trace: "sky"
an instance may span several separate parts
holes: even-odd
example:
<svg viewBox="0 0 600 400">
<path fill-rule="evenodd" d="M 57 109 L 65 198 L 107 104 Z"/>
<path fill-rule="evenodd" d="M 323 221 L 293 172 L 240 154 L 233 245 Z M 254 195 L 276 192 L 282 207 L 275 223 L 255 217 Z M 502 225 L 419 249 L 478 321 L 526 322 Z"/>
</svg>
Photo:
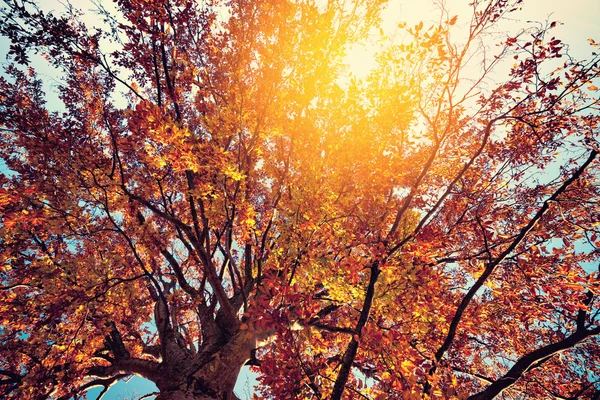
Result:
<svg viewBox="0 0 600 400">
<path fill-rule="evenodd" d="M 588 54 L 587 38 L 592 38 L 600 42 L 600 0 L 525 0 L 522 11 L 511 16 L 512 20 L 503 21 L 497 28 L 499 38 L 535 23 L 527 21 L 543 21 L 547 19 L 562 23 L 553 31 L 555 36 L 570 45 L 570 53 L 576 57 Z M 426 22 L 435 22 L 438 14 L 433 3 L 421 0 L 392 0 L 383 16 L 384 33 L 391 38 L 397 33 L 397 23 L 406 22 L 410 26 L 422 21 Z M 156 387 L 150 382 L 134 376 L 126 382 L 120 382 L 111 388 L 102 399 L 109 400 L 121 400 L 136 399 L 143 395 L 155 391 Z M 374 48 L 372 44 L 352 47 L 346 59 L 354 76 L 363 79 L 374 66 Z M 469 21 L 471 13 L 468 4 L 471 0 L 447 0 L 446 5 L 450 15 L 458 15 L 457 27 Z M 255 376 L 245 367 L 239 378 L 235 393 L 243 400 L 250 399 L 255 383 Z M 51 80 L 58 79 L 57 72 L 43 65 L 39 59 L 34 59 L 34 66 Z M 60 10 L 61 6 L 58 0 L 38 0 L 45 10 Z M 8 47 L 6 38 L 0 38 L 0 64 L 6 64 L 5 57 Z M 91 8 L 89 0 L 72 0 L 73 5 L 86 11 Z M 101 389 L 93 389 L 88 392 L 90 399 L 95 399 Z M 91 13 L 88 21 L 93 21 L 95 17 Z M 112 3 L 108 0 L 104 0 L 104 3 Z"/>
<path fill-rule="evenodd" d="M 574 57 L 587 55 L 588 47 L 587 38 L 593 38 L 600 42 L 600 0 L 524 0 L 521 11 L 511 14 L 510 19 L 502 21 L 497 28 L 498 37 L 505 37 L 531 25 L 538 21 L 557 21 L 561 23 L 553 31 L 555 36 L 570 45 L 570 51 Z M 397 23 L 405 21 L 409 27 L 423 21 L 427 27 L 427 22 L 436 23 L 438 16 L 438 8 L 433 1 L 413 0 L 391 0 L 383 16 L 383 25 L 384 33 L 391 38 L 398 35 Z M 375 65 L 373 46 L 354 46 L 346 59 L 355 75 L 363 79 Z M 469 4 L 472 0 L 445 0 L 445 4 L 450 16 L 458 15 L 457 26 L 460 30 L 460 25 L 468 23 L 472 14 Z"/>
</svg>

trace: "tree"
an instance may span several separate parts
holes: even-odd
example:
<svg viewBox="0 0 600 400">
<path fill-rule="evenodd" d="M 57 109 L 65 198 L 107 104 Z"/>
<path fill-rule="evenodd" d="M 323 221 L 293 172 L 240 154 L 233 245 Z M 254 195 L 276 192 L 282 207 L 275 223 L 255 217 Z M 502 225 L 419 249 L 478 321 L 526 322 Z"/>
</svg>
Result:
<svg viewBox="0 0 600 400">
<path fill-rule="evenodd" d="M 562 41 L 552 36 L 555 21 L 522 31 L 490 48 L 488 35 L 502 18 L 519 8 L 522 0 L 473 1 L 473 18 L 461 27 L 440 3 L 439 24 L 400 26 L 405 38 L 381 51 L 378 66 L 365 82 L 345 77 L 343 59 L 349 45 L 376 31 L 385 1 L 267 1 L 117 0 L 115 12 L 98 7 L 107 29 L 91 29 L 74 7 L 59 15 L 43 12 L 31 0 L 4 0 L 0 32 L 11 40 L 11 61 L 0 80 L 0 154 L 6 165 L 0 179 L 0 338 L 0 391 L 5 398 L 79 398 L 94 385 L 104 387 L 133 374 L 152 380 L 160 390 L 157 400 L 230 399 L 241 366 L 252 363 L 261 372 L 261 393 L 267 398 L 403 398 L 598 398 L 600 377 L 600 313 L 598 143 L 600 57 L 592 40 L 589 60 L 573 60 Z M 64 76 L 57 87 L 62 107 L 52 110 L 46 102 L 43 81 L 29 65 L 31 52 L 43 55 Z M 491 73 L 506 66 L 513 62 L 504 81 Z"/>
</svg>

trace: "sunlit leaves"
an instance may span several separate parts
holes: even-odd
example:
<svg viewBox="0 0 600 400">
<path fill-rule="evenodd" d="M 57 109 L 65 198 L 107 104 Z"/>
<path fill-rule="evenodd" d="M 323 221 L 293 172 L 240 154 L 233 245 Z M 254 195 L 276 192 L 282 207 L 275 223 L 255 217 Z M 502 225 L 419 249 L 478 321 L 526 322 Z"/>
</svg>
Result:
<svg viewBox="0 0 600 400">
<path fill-rule="evenodd" d="M 440 9 L 440 23 L 399 24 L 402 35 L 377 54 L 378 66 L 363 80 L 347 77 L 343 63 L 348 48 L 376 30 L 384 2 L 214 1 L 118 1 L 116 13 L 102 12 L 112 28 L 94 33 L 78 20 L 76 12 L 58 18 L 31 8 L 7 7 L 4 17 L 12 22 L 1 30 L 14 42 L 9 51 L 14 61 L 0 80 L 0 153 L 9 171 L 0 178 L 0 333 L 4 345 L 0 360 L 2 393 L 21 399 L 38 395 L 72 396 L 96 377 L 111 380 L 135 373 L 154 380 L 162 391 L 178 387 L 190 393 L 205 384 L 229 396 L 234 377 L 222 378 L 245 363 L 254 347 L 264 398 L 328 398 L 345 365 L 351 370 L 342 390 L 342 398 L 462 398 L 483 390 L 494 382 L 512 382 L 506 392 L 518 397 L 544 398 L 552 387 L 556 397 L 590 397 L 597 374 L 598 247 L 597 117 L 598 55 L 581 62 L 567 56 L 567 46 L 551 34 L 554 23 L 500 39 L 494 51 L 479 43 L 502 17 L 520 6 L 521 1 L 474 2 L 471 22 Z M 44 104 L 42 75 L 16 65 L 28 62 L 26 47 L 40 48 L 63 73 L 58 90 L 63 106 L 54 113 Z M 561 355 L 537 359 L 515 379 L 501 378 L 516 363 L 548 345 L 575 340 Z M 507 58 L 512 65 L 506 75 L 491 75 Z M 344 356 L 354 343 L 358 351 Z"/>
</svg>

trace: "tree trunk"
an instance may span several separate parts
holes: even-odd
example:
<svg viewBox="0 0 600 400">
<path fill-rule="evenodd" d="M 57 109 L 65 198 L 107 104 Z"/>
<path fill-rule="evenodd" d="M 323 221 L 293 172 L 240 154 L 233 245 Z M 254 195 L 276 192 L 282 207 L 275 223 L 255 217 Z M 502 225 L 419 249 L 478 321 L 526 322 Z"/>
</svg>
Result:
<svg viewBox="0 0 600 400">
<path fill-rule="evenodd" d="M 224 392 L 222 393 L 217 393 L 213 396 L 214 395 L 209 395 L 195 394 L 180 390 L 170 392 L 166 392 L 162 393 L 156 397 L 156 400 L 216 400 L 240 400 L 233 394 L 233 390 L 229 393 Z"/>
<path fill-rule="evenodd" d="M 215 353 L 210 356 L 207 361 L 194 370 L 187 376 L 178 376 L 165 371 L 165 379 L 157 383 L 160 393 L 155 400 L 238 400 L 233 391 L 238 375 L 242 367 L 251 356 L 251 351 L 256 347 L 256 340 L 253 333 L 246 331 L 239 331 L 228 343 Z M 180 372 L 183 368 L 177 368 Z"/>
</svg>

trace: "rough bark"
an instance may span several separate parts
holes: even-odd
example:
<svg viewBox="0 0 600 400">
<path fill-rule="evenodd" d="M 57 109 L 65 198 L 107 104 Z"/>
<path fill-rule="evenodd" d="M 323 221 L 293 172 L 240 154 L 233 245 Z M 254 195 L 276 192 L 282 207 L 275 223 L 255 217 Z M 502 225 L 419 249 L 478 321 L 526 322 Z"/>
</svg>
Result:
<svg viewBox="0 0 600 400">
<path fill-rule="evenodd" d="M 221 349 L 202 361 L 196 360 L 192 361 L 187 374 L 173 373 L 169 367 L 165 369 L 164 378 L 156 382 L 161 392 L 156 399 L 161 400 L 234 400 L 238 398 L 232 393 L 241 368 L 251 356 L 252 351 L 256 345 L 256 339 L 253 333 L 248 331 L 239 331 Z M 178 365 L 177 371 L 186 370 Z"/>
</svg>

